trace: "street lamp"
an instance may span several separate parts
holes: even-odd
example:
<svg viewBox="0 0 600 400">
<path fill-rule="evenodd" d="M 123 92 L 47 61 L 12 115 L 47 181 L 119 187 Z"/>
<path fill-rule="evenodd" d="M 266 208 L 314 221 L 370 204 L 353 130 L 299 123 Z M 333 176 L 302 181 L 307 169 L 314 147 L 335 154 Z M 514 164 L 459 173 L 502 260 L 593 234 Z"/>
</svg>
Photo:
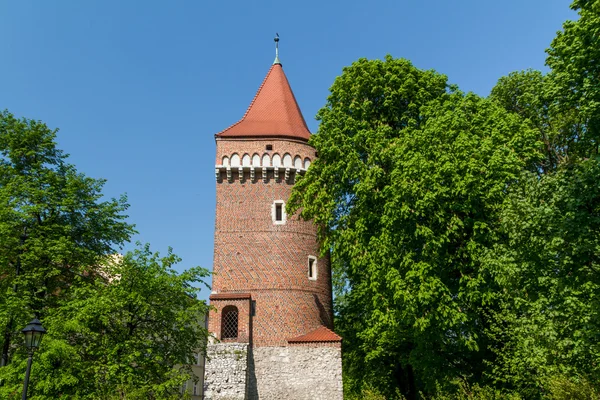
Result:
<svg viewBox="0 0 600 400">
<path fill-rule="evenodd" d="M 27 392 L 32 361 L 33 352 L 38 348 L 41 342 L 42 338 L 46 332 L 41 323 L 37 318 L 34 318 L 22 331 L 25 337 L 25 342 L 29 354 L 26 371 L 22 396 L 22 400 L 27 400 Z"/>
</svg>

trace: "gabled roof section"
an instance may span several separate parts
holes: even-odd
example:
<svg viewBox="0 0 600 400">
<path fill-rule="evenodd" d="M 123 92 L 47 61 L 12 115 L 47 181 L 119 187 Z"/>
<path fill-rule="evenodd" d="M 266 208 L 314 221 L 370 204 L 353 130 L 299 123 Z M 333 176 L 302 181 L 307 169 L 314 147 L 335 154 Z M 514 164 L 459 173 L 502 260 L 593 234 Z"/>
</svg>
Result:
<svg viewBox="0 0 600 400">
<path fill-rule="evenodd" d="M 216 135 L 217 138 L 244 137 L 283 137 L 309 140 L 310 133 L 281 65 L 277 63 L 272 66 L 245 114 L 240 121 L 226 129 Z"/>
<path fill-rule="evenodd" d="M 301 343 L 324 342 L 338 342 L 343 341 L 341 337 L 326 327 L 321 325 L 319 328 L 306 334 L 292 339 L 288 339 L 288 343 Z"/>
</svg>

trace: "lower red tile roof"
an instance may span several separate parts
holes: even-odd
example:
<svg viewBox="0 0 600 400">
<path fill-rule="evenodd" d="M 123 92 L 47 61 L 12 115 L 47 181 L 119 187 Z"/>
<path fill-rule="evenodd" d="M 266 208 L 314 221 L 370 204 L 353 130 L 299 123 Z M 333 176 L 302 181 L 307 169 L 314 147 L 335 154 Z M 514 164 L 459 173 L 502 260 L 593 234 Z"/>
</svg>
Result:
<svg viewBox="0 0 600 400">
<path fill-rule="evenodd" d="M 306 334 L 292 339 L 288 339 L 288 343 L 296 343 L 319 342 L 338 342 L 342 341 L 342 337 L 338 335 L 326 327 L 321 325 L 319 328 Z"/>
</svg>

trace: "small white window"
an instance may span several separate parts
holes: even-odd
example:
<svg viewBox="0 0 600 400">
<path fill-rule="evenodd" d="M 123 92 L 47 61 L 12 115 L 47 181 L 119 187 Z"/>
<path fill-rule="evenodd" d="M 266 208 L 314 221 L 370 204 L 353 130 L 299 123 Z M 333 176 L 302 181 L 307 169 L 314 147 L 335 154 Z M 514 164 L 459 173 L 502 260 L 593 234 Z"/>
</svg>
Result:
<svg viewBox="0 0 600 400">
<path fill-rule="evenodd" d="M 316 280 L 317 278 L 317 258 L 314 256 L 308 256 L 308 278 L 311 280 Z"/>
<path fill-rule="evenodd" d="M 272 208 L 272 219 L 274 224 L 277 225 L 281 225 L 286 223 L 286 219 L 287 219 L 285 211 L 285 202 L 282 200 L 277 200 L 273 203 Z"/>
<path fill-rule="evenodd" d="M 246 154 L 244 154 L 242 158 L 242 166 L 250 166 L 251 164 L 251 160 L 250 155 Z"/>
<path fill-rule="evenodd" d="M 238 167 L 241 165 L 240 162 L 240 158 L 238 154 L 236 153 L 234 153 L 231 157 L 231 158 L 230 162 L 232 167 Z"/>
<path fill-rule="evenodd" d="M 302 167 L 302 160 L 300 156 L 296 156 L 294 160 L 294 167 L 297 169 L 301 169 Z"/>
<path fill-rule="evenodd" d="M 262 158 L 262 166 L 270 166 L 271 164 L 271 160 L 269 154 L 264 154 Z"/>
<path fill-rule="evenodd" d="M 305 158 L 304 163 L 304 169 L 306 169 L 306 170 L 310 167 L 311 163 L 310 159 L 309 158 Z"/>
<path fill-rule="evenodd" d="M 272 162 L 274 167 L 280 167 L 281 165 L 281 158 L 279 154 L 275 153 L 272 158 Z"/>
</svg>

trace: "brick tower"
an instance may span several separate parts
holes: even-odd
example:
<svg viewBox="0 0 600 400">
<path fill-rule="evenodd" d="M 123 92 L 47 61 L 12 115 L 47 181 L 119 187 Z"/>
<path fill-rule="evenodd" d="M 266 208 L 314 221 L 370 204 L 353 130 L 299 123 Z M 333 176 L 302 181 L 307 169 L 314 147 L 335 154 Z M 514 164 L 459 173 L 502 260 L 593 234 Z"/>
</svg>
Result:
<svg viewBox="0 0 600 400">
<path fill-rule="evenodd" d="M 330 264 L 328 258 L 320 258 L 314 223 L 285 214 L 285 206 L 296 178 L 305 172 L 316 155 L 315 151 L 308 143 L 310 133 L 276 54 L 276 59 L 242 119 L 216 135 L 216 211 L 213 290 L 209 300 L 214 309 L 209 316 L 209 330 L 217 340 L 208 346 L 205 380 L 205 399 L 341 399 L 341 338 L 332 331 L 333 325 Z"/>
</svg>

